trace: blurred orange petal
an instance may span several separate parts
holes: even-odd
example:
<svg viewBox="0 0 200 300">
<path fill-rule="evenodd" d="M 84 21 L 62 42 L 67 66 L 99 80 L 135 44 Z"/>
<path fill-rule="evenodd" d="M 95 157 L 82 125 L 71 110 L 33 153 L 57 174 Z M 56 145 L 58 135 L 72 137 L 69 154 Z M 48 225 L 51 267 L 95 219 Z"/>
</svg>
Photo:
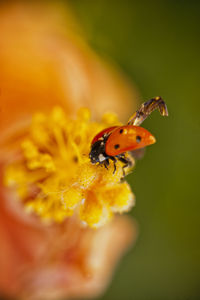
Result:
<svg viewBox="0 0 200 300">
<path fill-rule="evenodd" d="M 86 106 L 91 109 L 92 113 L 95 117 L 101 116 L 103 112 L 110 110 L 119 114 L 122 118 L 126 116 L 128 112 L 133 110 L 132 103 L 135 96 L 127 80 L 122 79 L 121 74 L 101 61 L 89 48 L 82 39 L 78 33 L 72 33 L 70 29 L 75 27 L 69 14 L 61 14 L 61 7 L 53 6 L 34 5 L 34 4 L 27 5 L 19 4 L 1 5 L 0 18 L 0 93 L 1 100 L 0 105 L 0 130 L 5 129 L 16 123 L 29 118 L 32 113 L 38 110 L 42 111 L 51 109 L 55 104 L 63 106 L 70 114 L 76 112 L 79 107 Z"/>
</svg>

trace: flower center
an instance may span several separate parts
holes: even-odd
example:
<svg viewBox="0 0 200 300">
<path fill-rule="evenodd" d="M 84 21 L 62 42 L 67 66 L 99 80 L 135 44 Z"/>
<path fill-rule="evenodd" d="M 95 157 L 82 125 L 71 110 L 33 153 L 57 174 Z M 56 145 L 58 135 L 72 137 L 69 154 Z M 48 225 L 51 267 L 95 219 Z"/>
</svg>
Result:
<svg viewBox="0 0 200 300">
<path fill-rule="evenodd" d="M 112 165 L 108 170 L 100 165 L 93 165 L 88 157 L 90 150 L 91 141 L 96 134 L 103 129 L 111 125 L 115 125 L 119 124 L 114 115 L 108 114 L 103 117 L 103 121 L 99 123 L 91 122 L 89 110 L 83 108 L 78 113 L 77 119 L 73 120 L 68 117 L 60 107 L 55 107 L 52 112 L 48 115 L 40 113 L 34 115 L 29 131 L 26 137 L 21 143 L 20 158 L 16 161 L 6 167 L 5 174 L 5 184 L 17 192 L 18 197 L 23 203 L 27 211 L 36 214 L 43 220 L 60 222 L 76 213 L 81 222 L 95 228 L 104 224 L 110 219 L 114 212 L 121 212 L 129 210 L 134 203 L 134 197 L 129 186 L 126 182 L 121 183 L 122 172 L 121 163 L 117 162 L 117 170 L 114 175 Z"/>
</svg>

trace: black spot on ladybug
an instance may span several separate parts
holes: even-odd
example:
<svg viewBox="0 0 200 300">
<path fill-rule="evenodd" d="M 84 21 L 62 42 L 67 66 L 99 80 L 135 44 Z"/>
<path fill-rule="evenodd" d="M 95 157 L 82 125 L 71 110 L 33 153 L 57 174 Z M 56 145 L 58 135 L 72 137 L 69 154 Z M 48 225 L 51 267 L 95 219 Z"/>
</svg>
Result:
<svg viewBox="0 0 200 300">
<path fill-rule="evenodd" d="M 115 144 L 114 147 L 116 149 L 117 149 L 121 146 L 119 144 Z"/>
<path fill-rule="evenodd" d="M 136 141 L 137 143 L 141 142 L 141 138 L 142 140 L 141 136 L 137 135 L 139 136 L 136 136 Z"/>
<path fill-rule="evenodd" d="M 118 132 L 121 134 L 122 134 L 124 130 L 122 129 Z"/>
</svg>

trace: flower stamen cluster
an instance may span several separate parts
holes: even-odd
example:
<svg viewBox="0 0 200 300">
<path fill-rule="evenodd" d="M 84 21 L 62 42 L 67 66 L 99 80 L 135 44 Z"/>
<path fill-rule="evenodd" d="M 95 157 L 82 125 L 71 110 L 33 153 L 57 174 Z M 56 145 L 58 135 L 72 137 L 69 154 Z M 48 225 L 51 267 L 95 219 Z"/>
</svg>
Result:
<svg viewBox="0 0 200 300">
<path fill-rule="evenodd" d="M 19 199 L 23 202 L 25 209 L 29 212 L 37 214 L 43 221 L 63 222 L 66 218 L 76 214 L 82 223 L 94 228 L 104 225 L 110 219 L 114 213 L 122 213 L 129 210 L 134 205 L 134 197 L 127 182 L 120 182 L 123 175 L 121 163 L 117 161 L 117 169 L 114 175 L 112 163 L 107 171 L 102 165 L 94 165 L 90 162 L 89 155 L 91 142 L 94 136 L 104 128 L 114 125 L 120 125 L 114 114 L 106 114 L 99 123 L 91 121 L 89 110 L 84 108 L 79 111 L 76 120 L 70 119 L 60 107 L 55 107 L 49 115 L 42 113 L 38 113 L 34 115 L 27 135 L 21 142 L 20 158 L 5 168 L 5 184 L 16 191 Z"/>
</svg>

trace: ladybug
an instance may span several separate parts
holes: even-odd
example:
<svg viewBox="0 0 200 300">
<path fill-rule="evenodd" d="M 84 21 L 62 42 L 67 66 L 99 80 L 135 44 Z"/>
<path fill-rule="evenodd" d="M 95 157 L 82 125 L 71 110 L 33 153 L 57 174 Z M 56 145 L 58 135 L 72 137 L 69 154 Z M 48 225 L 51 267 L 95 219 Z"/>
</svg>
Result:
<svg viewBox="0 0 200 300">
<path fill-rule="evenodd" d="M 167 107 L 164 101 L 161 97 L 156 97 L 144 103 L 140 107 L 131 117 L 126 125 L 120 126 L 113 126 L 105 129 L 98 133 L 93 139 L 91 145 L 91 150 L 89 155 L 92 165 L 97 163 L 102 164 L 108 169 L 110 159 L 114 164 L 114 174 L 116 170 L 116 164 L 117 160 L 121 161 L 124 165 L 123 166 L 123 172 L 125 176 L 124 169 L 129 166 L 132 166 L 132 161 L 124 154 L 128 151 L 132 151 L 143 148 L 156 142 L 155 138 L 149 131 L 144 128 L 139 126 L 151 113 L 153 111 L 158 108 L 162 116 L 168 116 L 168 112 Z"/>
</svg>

